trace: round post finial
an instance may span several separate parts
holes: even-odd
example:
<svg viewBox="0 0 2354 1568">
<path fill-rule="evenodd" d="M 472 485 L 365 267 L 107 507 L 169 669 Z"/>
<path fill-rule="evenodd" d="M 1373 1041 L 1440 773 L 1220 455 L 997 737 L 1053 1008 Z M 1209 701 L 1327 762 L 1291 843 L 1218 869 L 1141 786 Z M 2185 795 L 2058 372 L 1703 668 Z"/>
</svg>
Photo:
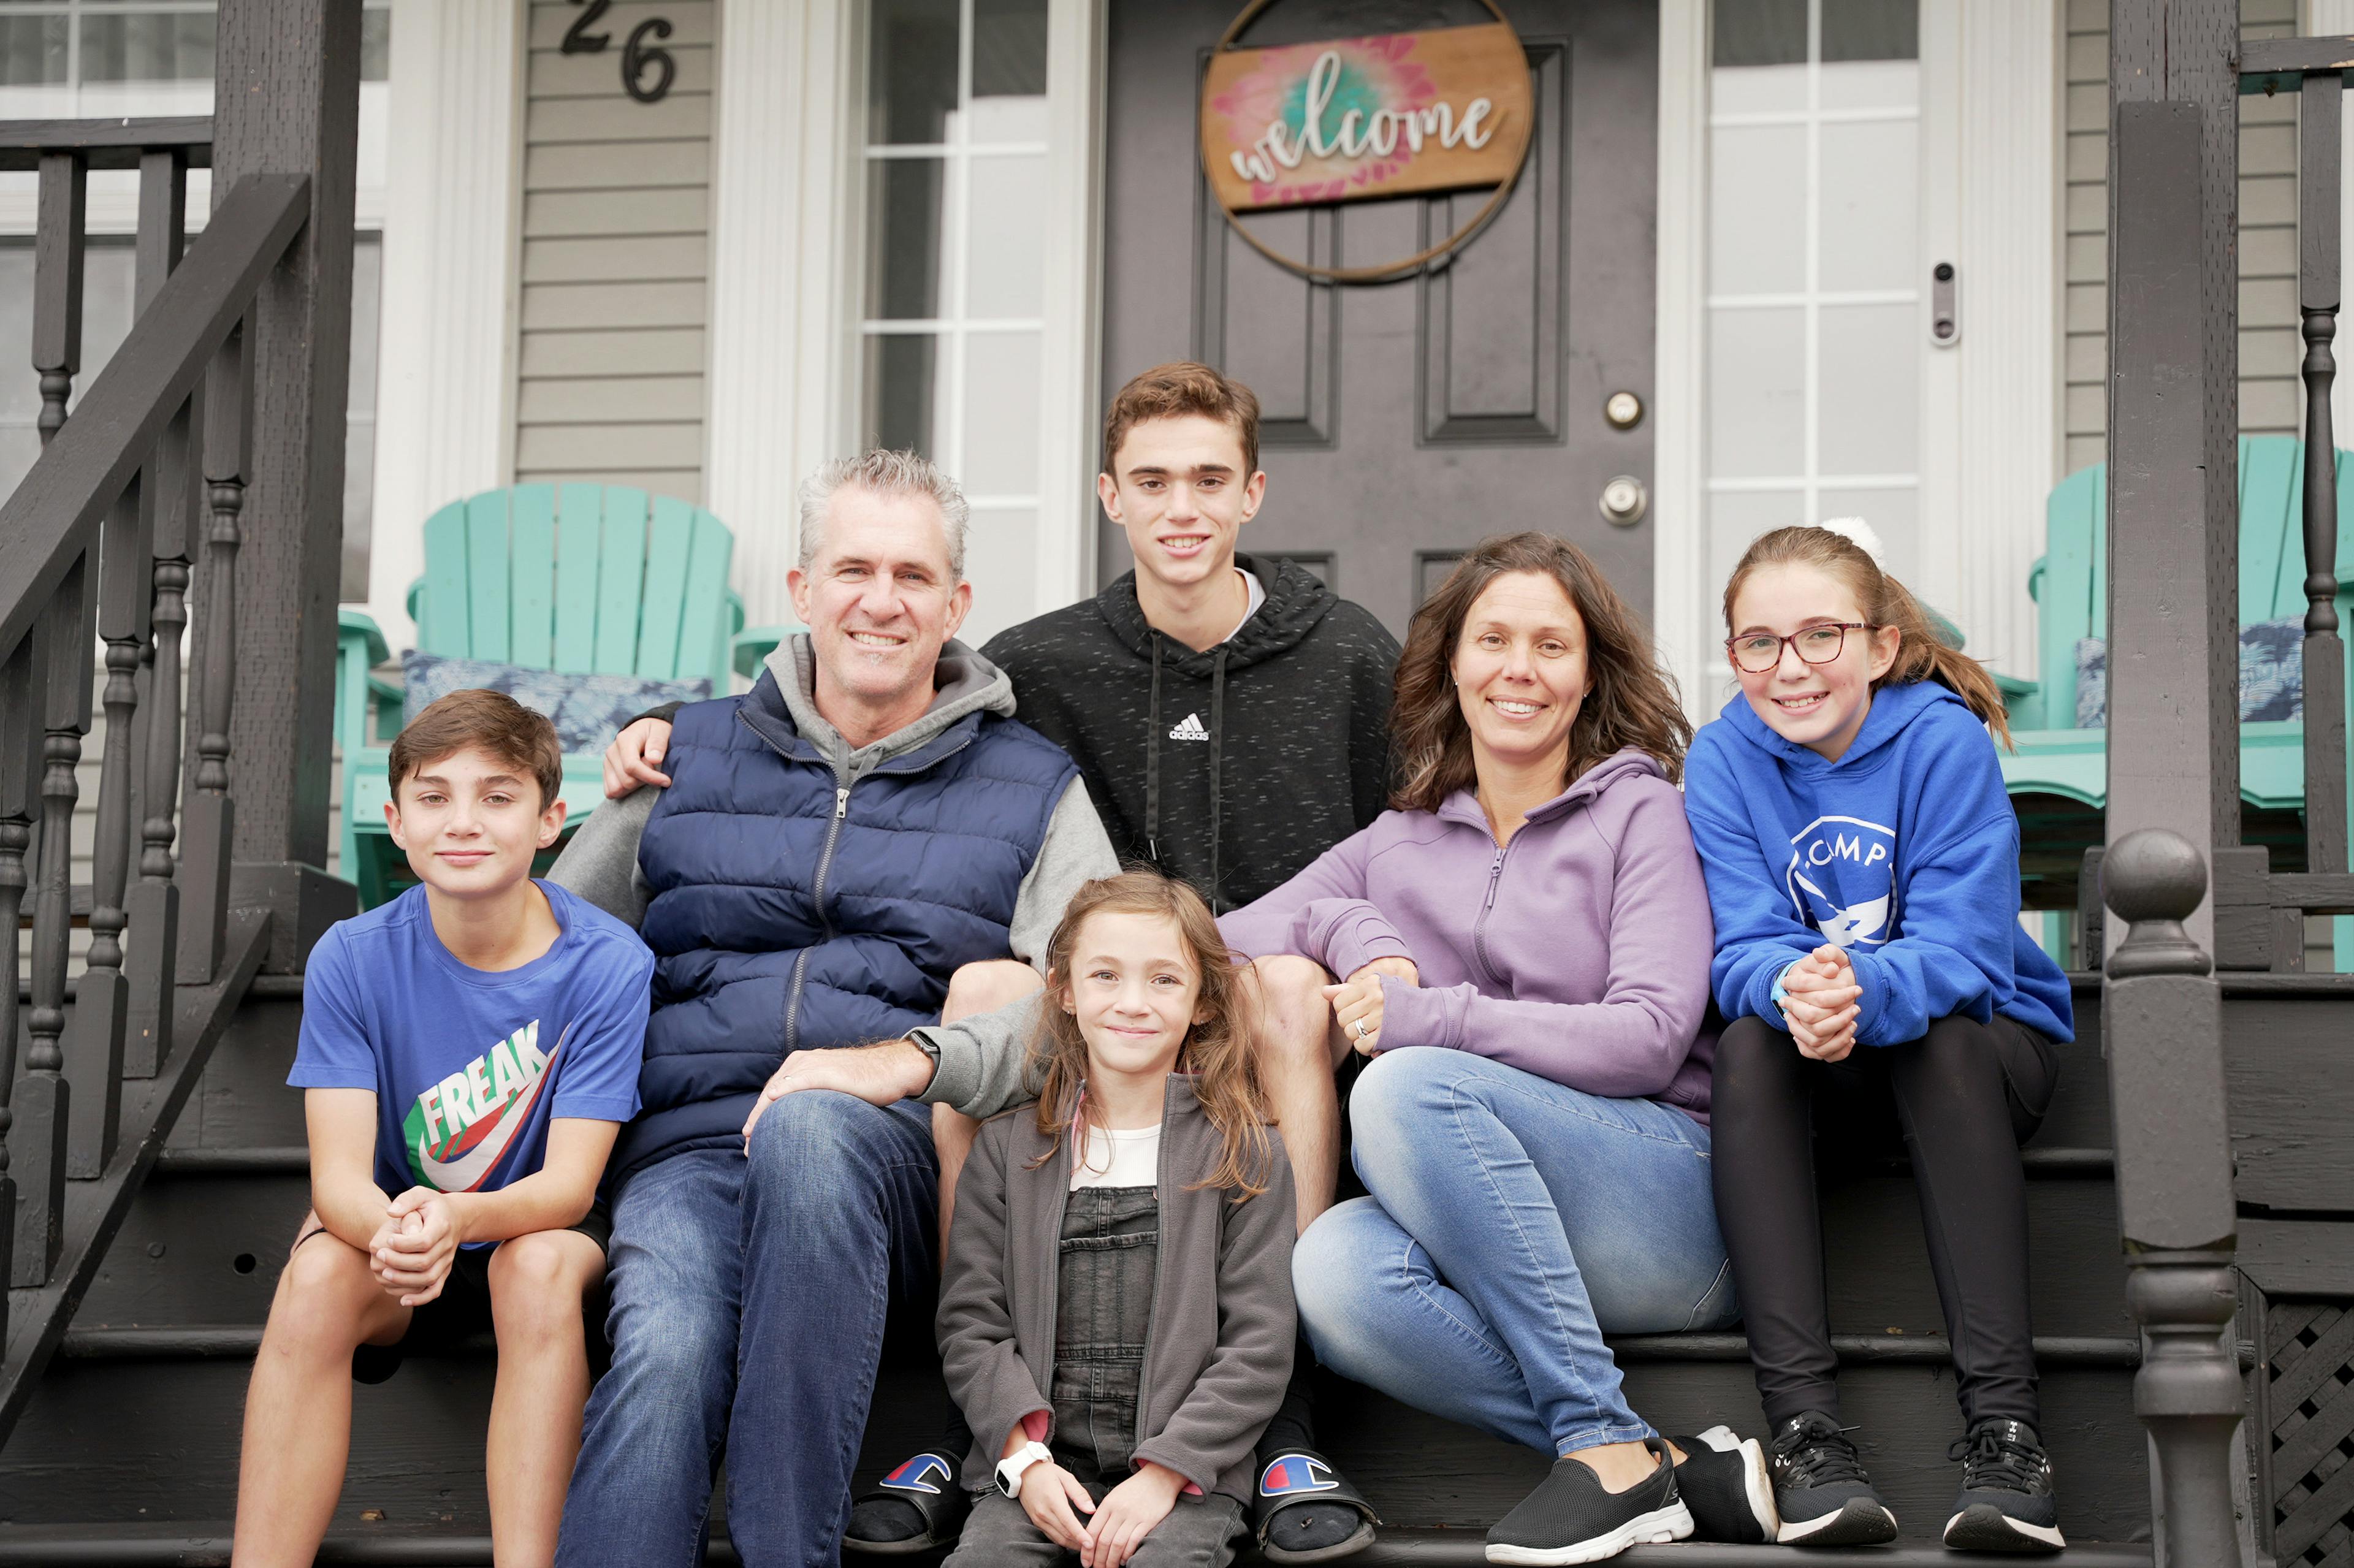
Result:
<svg viewBox="0 0 2354 1568">
<path fill-rule="evenodd" d="M 2196 909 L 2208 891 L 2208 876 L 2203 856 L 2190 842 L 2168 829 L 2144 828 L 2129 833 L 2108 847 L 2101 867 L 2103 898 L 2108 908 L 2128 926 L 2126 938 L 2105 965 L 2111 979 L 2156 974 L 2206 974 L 2212 968 L 2208 955 L 2191 939 L 2181 925 Z"/>
</svg>

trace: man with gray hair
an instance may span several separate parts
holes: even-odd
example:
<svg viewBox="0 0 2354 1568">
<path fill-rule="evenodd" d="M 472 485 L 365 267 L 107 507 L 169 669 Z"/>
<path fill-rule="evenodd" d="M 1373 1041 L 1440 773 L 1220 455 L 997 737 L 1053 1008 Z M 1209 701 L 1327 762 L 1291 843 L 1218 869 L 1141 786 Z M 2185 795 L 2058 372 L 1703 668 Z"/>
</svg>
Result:
<svg viewBox="0 0 2354 1568">
<path fill-rule="evenodd" d="M 589 1400 L 557 1552 L 562 1564 L 695 1564 L 718 1461 L 728 1460 L 728 1531 L 748 1565 L 834 1562 L 888 1310 L 896 1303 L 928 1311 L 933 1297 L 937 1171 L 928 1107 L 836 1093 L 793 1094 L 762 1108 L 759 1093 L 793 1054 L 863 1044 L 995 1006 L 1034 983 L 1019 965 L 1043 964 L 1049 937 L 1076 887 L 1119 867 L 1071 759 L 1016 720 L 1007 677 L 953 638 L 971 602 L 963 569 L 966 504 L 955 483 L 917 455 L 880 451 L 828 465 L 802 487 L 800 563 L 789 580 L 806 632 L 778 648 L 752 692 L 677 709 L 665 756 L 669 787 L 606 804 L 582 828 L 551 878 L 634 925 L 657 959 L 637 1119 L 622 1130 L 609 1168 L 612 1366 Z"/>
</svg>

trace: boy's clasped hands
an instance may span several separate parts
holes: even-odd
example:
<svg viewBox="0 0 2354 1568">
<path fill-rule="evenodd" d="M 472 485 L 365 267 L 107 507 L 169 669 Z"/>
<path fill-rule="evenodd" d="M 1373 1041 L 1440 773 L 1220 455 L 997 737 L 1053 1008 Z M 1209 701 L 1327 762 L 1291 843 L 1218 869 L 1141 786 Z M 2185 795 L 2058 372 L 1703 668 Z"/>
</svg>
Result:
<svg viewBox="0 0 2354 1568">
<path fill-rule="evenodd" d="M 368 1267 L 378 1283 L 404 1307 L 421 1307 L 440 1296 L 460 1244 L 464 1240 L 451 1195 L 419 1185 L 406 1190 L 389 1203 L 386 1219 L 368 1242 Z"/>
<path fill-rule="evenodd" d="M 1855 1026 L 1860 1012 L 1861 987 L 1845 949 L 1826 944 L 1788 968 L 1780 979 L 1785 999 L 1780 1007 L 1791 1035 L 1802 1055 L 1828 1064 L 1844 1060 L 1855 1045 Z"/>
</svg>

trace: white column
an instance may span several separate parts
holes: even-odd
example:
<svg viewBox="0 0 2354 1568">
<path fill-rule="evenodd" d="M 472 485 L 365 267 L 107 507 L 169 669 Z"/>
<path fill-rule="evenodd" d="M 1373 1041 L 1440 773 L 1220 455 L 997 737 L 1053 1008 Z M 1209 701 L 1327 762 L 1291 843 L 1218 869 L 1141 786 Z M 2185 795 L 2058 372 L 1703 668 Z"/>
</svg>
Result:
<svg viewBox="0 0 2354 1568">
<path fill-rule="evenodd" d="M 1926 349 L 1922 536 L 1925 594 L 1965 630 L 1970 652 L 2008 674 L 2036 673 L 2034 606 L 2027 592 L 2028 573 L 2044 547 L 2044 500 L 2059 475 L 2058 388 L 2061 371 L 2059 8 L 2019 5 L 2012 0 L 1927 0 L 1923 8 L 1925 234 L 1928 265 L 1949 260 L 1956 266 L 1959 334 L 1954 346 Z M 1921 330 L 1928 342 L 1927 275 Z"/>
<path fill-rule="evenodd" d="M 408 587 L 422 571 L 422 525 L 431 511 L 447 502 L 507 482 L 520 209 L 520 121 L 524 55 L 521 0 L 394 0 L 377 421 L 368 608 L 397 652 L 414 640 L 405 603 Z"/>
<path fill-rule="evenodd" d="M 855 439 L 852 351 L 856 331 L 858 122 L 863 98 L 856 73 L 859 33 L 854 0 L 726 0 L 721 9 L 715 112 L 710 333 L 705 481 L 705 503 L 737 535 L 733 580 L 755 625 L 793 619 L 786 580 L 798 547 L 793 496 L 801 478 Z"/>
<path fill-rule="evenodd" d="M 1698 723 L 1714 716 L 1721 694 L 1702 687 L 1715 623 L 1708 607 L 1716 585 L 1707 583 L 1707 503 L 1703 467 L 1708 174 L 1709 55 L 1706 0 L 1660 0 L 1656 268 L 1656 370 L 1653 404 L 1654 634 L 1660 659 L 1678 682 L 1687 713 Z"/>
<path fill-rule="evenodd" d="M 1034 612 L 1044 613 L 1094 593 L 1100 349 L 1102 101 L 1107 0 L 1049 0 L 1047 207 L 1042 217 L 1044 323 L 1040 397 L 1041 467 Z"/>
</svg>

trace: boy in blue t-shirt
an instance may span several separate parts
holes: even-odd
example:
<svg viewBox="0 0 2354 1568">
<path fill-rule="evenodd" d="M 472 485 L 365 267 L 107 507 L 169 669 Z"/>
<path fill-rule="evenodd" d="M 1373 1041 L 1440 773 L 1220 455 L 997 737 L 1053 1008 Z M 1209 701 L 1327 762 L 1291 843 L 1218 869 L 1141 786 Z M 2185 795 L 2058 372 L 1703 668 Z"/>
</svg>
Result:
<svg viewBox="0 0 2354 1568">
<path fill-rule="evenodd" d="M 406 1349 L 494 1330 L 500 1355 L 486 1449 L 493 1551 L 500 1564 L 550 1564 L 588 1388 L 582 1301 L 603 1277 L 610 1225 L 596 1193 L 620 1125 L 635 1115 L 652 958 L 628 927 L 529 873 L 535 854 L 562 830 L 561 756 L 552 724 L 501 694 L 473 689 L 438 700 L 405 729 L 390 750 L 388 824 L 423 885 L 328 931 L 310 955 L 298 1054 L 288 1083 L 305 1091 L 313 1200 L 279 1282 L 246 1405 L 234 1554 L 239 1564 L 311 1563 L 341 1494 L 351 1434 L 351 1381 L 389 1377 Z"/>
</svg>

